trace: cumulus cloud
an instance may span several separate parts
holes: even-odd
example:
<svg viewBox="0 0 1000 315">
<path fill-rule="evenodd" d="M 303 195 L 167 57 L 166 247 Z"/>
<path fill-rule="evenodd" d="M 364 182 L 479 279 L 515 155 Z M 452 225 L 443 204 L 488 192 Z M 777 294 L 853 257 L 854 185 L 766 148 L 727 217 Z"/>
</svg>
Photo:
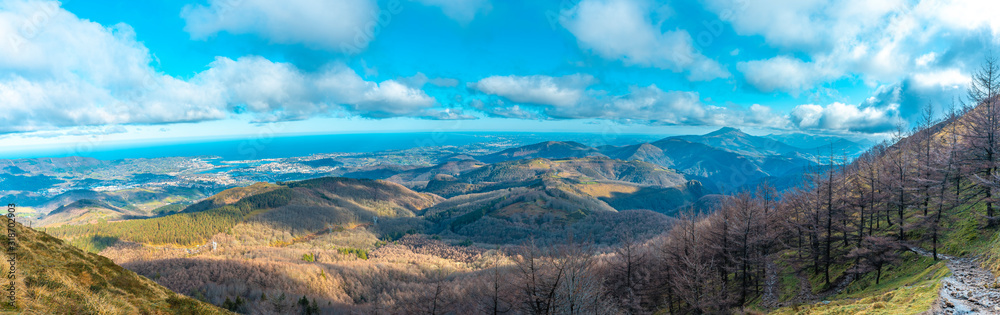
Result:
<svg viewBox="0 0 1000 315">
<path fill-rule="evenodd" d="M 717 62 L 705 56 L 694 47 L 692 38 L 686 30 L 678 29 L 661 32 L 659 24 L 654 24 L 650 16 L 650 2 L 643 0 L 582 0 L 576 7 L 563 11 L 561 24 L 575 36 L 582 48 L 587 49 L 604 58 L 612 60 L 621 60 L 625 65 L 635 66 L 654 67 L 678 72 L 687 71 L 689 80 L 702 81 L 729 77 L 730 73 Z"/>
<path fill-rule="evenodd" d="M 818 83 L 836 76 L 834 71 L 814 63 L 807 63 L 795 58 L 784 56 L 778 56 L 770 59 L 741 62 L 737 64 L 737 69 L 742 72 L 747 83 L 764 92 L 781 91 L 796 95 L 801 91 L 809 89 Z"/>
<path fill-rule="evenodd" d="M 485 114 L 489 117 L 504 118 L 527 119 L 540 119 L 543 117 L 535 112 L 527 110 L 516 104 L 508 105 L 503 100 L 497 99 L 489 101 L 489 102 L 478 99 L 474 99 L 469 103 L 470 107 L 479 111 Z"/>
<path fill-rule="evenodd" d="M 492 9 L 492 5 L 489 0 L 412 0 L 428 6 L 440 7 L 444 14 L 450 18 L 460 23 L 465 24 L 470 22 L 478 15 L 486 14 Z"/>
<path fill-rule="evenodd" d="M 735 0 L 705 0 L 705 7 L 718 14 L 720 18 L 729 22 L 739 35 L 762 35 L 767 42 L 773 46 L 811 51 L 828 50 L 843 40 L 854 37 L 875 27 L 884 25 L 886 15 L 899 12 L 906 9 L 905 4 L 902 0 L 874 1 L 860 0 L 828 1 L 814 0 L 765 0 L 757 1 Z"/>
<path fill-rule="evenodd" d="M 594 82 L 594 78 L 589 75 L 576 74 L 560 77 L 553 77 L 541 75 L 525 76 L 493 76 L 482 79 L 477 82 L 467 84 L 471 88 L 487 94 L 497 95 L 518 103 L 559 106 L 571 106 L 578 103 L 585 94 L 585 88 Z"/>
<path fill-rule="evenodd" d="M 760 35 L 768 45 L 801 57 L 797 58 L 782 56 L 740 63 L 737 68 L 744 73 L 748 84 L 762 91 L 781 91 L 791 93 L 807 90 L 819 83 L 831 82 L 846 77 L 858 77 L 870 86 L 901 81 L 917 71 L 930 72 L 947 75 L 951 82 L 963 81 L 955 76 L 956 72 L 943 73 L 955 67 L 966 73 L 970 70 L 966 64 L 949 62 L 949 56 L 956 54 L 952 50 L 969 50 L 968 40 L 973 39 L 976 51 L 1000 39 L 1000 23 L 989 13 L 1000 9 L 1000 3 L 993 1 L 920 0 L 916 1 L 891 0 L 887 1 L 847 0 L 840 1 L 793 0 L 705 0 L 706 8 L 718 14 L 719 18 L 730 23 L 737 34 L 747 36 Z M 787 81 L 779 80 L 777 73 L 786 70 Z M 937 53 L 932 52 L 945 46 L 948 51 Z"/>
<path fill-rule="evenodd" d="M 342 0 L 336 1 L 314 0 L 289 0 L 283 1 L 249 0 L 234 1 L 228 0 L 210 0 L 208 5 L 186 5 L 180 15 L 186 22 L 185 29 L 193 39 L 206 39 L 220 32 L 226 32 L 234 34 L 253 34 L 274 43 L 287 44 L 301 44 L 322 49 L 355 52 L 367 48 L 368 44 L 391 20 L 394 9 L 398 12 L 400 3 L 396 2 L 393 8 L 381 9 L 374 0 Z"/>
<path fill-rule="evenodd" d="M 313 73 L 304 72 L 289 63 L 276 63 L 260 57 L 251 56 L 237 59 L 218 58 L 204 71 L 186 80 L 160 73 L 151 66 L 152 58 L 147 48 L 136 40 L 133 29 L 124 23 L 108 27 L 79 18 L 50 1 L 6 1 L 0 14 L 0 29 L 9 48 L 0 50 L 0 119 L 8 122 L 0 130 L 8 132 L 31 131 L 63 127 L 120 124 L 147 124 L 202 121 L 226 118 L 234 112 L 248 112 L 262 121 L 301 119 L 314 115 L 342 114 L 378 118 L 420 114 L 437 103 L 420 89 L 408 87 L 394 80 L 378 82 L 365 81 L 352 70 L 341 64 L 334 64 Z M 29 25 L 35 30 L 28 33 L 19 31 Z M 46 19 L 36 19 L 42 13 Z"/>
<path fill-rule="evenodd" d="M 193 82 L 222 91 L 229 106 L 243 105 L 245 110 L 260 114 L 264 121 L 304 119 L 337 110 L 339 104 L 351 114 L 374 118 L 381 118 L 411 115 L 435 105 L 436 101 L 421 90 L 409 87 L 394 80 L 388 80 L 378 83 L 364 80 L 354 71 L 342 64 L 334 64 L 321 71 L 311 73 L 303 72 L 290 63 L 276 63 L 260 57 L 251 56 L 233 60 L 221 57 L 211 64 L 209 69 L 193 78 Z"/>
<path fill-rule="evenodd" d="M 902 123 L 899 114 L 899 104 L 894 103 L 884 107 L 864 106 L 835 102 L 826 106 L 808 104 L 796 106 L 791 112 L 790 117 L 793 124 L 798 128 L 807 130 L 814 129 L 819 129 L 831 131 L 874 133 L 887 132 L 892 130 Z"/>
<path fill-rule="evenodd" d="M 757 125 L 773 127 L 783 127 L 787 125 L 787 119 L 763 105 L 754 105 L 749 109 L 712 106 L 702 103 L 699 93 L 686 91 L 665 91 L 654 85 L 630 87 L 627 93 L 613 96 L 606 91 L 586 88 L 595 81 L 591 76 L 577 75 L 558 77 L 536 75 L 532 76 L 492 76 L 475 83 L 469 83 L 469 87 L 496 98 L 484 100 L 474 98 L 469 106 L 492 117 L 532 119 L 588 119 L 593 118 L 624 121 L 632 121 L 666 125 Z"/>
<path fill-rule="evenodd" d="M 5 47 L 0 50 L 0 108 L 0 118 L 7 122 L 1 129 L 5 131 L 29 131 L 62 126 L 193 121 L 224 118 L 226 114 L 221 108 L 209 105 L 219 101 L 218 95 L 200 91 L 189 83 L 159 73 L 149 66 L 152 60 L 147 49 L 135 39 L 135 33 L 129 25 L 119 24 L 108 27 L 79 18 L 59 7 L 59 3 L 50 1 L 5 1 L 0 16 L 0 41 Z"/>
<path fill-rule="evenodd" d="M 686 91 L 664 91 L 654 85 L 643 87 L 633 86 L 627 94 L 614 96 L 609 100 L 600 100 L 582 105 L 580 111 L 594 118 L 603 118 L 644 122 L 653 124 L 672 125 L 738 126 L 761 126 L 771 128 L 784 128 L 787 124 L 786 118 L 779 114 L 773 112 L 769 107 L 757 104 L 753 105 L 748 109 L 737 106 L 724 107 L 705 104 L 701 101 L 699 93 Z"/>
</svg>

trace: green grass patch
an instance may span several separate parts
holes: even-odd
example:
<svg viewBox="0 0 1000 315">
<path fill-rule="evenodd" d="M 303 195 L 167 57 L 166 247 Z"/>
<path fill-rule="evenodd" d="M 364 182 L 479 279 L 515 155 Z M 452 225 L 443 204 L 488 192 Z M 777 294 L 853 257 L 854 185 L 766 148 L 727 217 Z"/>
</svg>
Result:
<svg viewBox="0 0 1000 315">
<path fill-rule="evenodd" d="M 813 293 L 818 293 L 829 289 L 825 282 L 825 274 L 821 269 L 820 272 L 815 274 L 810 271 L 809 274 L 809 279 Z M 836 285 L 837 279 L 845 273 L 849 269 L 851 264 L 830 264 L 830 286 Z"/>
<path fill-rule="evenodd" d="M 337 248 L 338 252 L 344 255 L 350 256 L 354 256 L 360 259 L 367 260 L 368 258 L 368 251 L 364 249 L 346 247 L 348 248 Z"/>
<path fill-rule="evenodd" d="M 900 260 L 907 262 L 883 270 L 881 282 L 875 286 L 875 272 L 870 272 L 857 279 L 840 294 L 827 301 L 818 302 L 814 304 L 790 306 L 774 310 L 771 314 L 917 314 L 927 311 L 937 298 L 941 279 L 948 276 L 950 272 L 943 261 L 936 262 L 927 257 L 918 257 L 912 253 L 905 253 Z"/>
<path fill-rule="evenodd" d="M 873 294 L 885 293 L 901 287 L 916 285 L 923 281 L 940 279 L 936 273 L 943 270 L 946 275 L 947 269 L 942 261 L 934 261 L 933 258 L 920 256 L 911 252 L 907 252 L 900 256 L 900 263 L 887 265 L 883 269 L 879 284 L 875 284 L 876 272 L 867 272 L 846 287 L 837 298 L 858 298 Z"/>
<path fill-rule="evenodd" d="M 1000 234 L 994 233 L 992 240 L 986 245 L 983 251 L 983 267 L 991 271 L 995 275 L 1000 273 Z"/>
<path fill-rule="evenodd" d="M 984 205 L 967 205 L 958 208 L 948 214 L 941 227 L 942 235 L 941 243 L 939 247 L 939 253 L 955 256 L 966 256 L 983 252 L 993 239 L 996 232 L 994 229 L 983 229 L 980 219 L 984 211 Z M 924 248 L 931 248 L 930 242 L 924 242 Z"/>
<path fill-rule="evenodd" d="M 799 292 L 799 280 L 793 267 L 782 262 L 778 263 L 780 270 L 779 286 L 780 290 L 779 297 L 779 301 L 787 301 L 797 296 Z"/>
</svg>

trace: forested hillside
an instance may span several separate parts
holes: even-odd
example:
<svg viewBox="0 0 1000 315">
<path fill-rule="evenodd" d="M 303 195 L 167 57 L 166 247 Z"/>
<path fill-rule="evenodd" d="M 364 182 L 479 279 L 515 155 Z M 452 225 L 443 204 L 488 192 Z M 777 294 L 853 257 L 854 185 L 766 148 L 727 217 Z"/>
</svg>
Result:
<svg viewBox="0 0 1000 315">
<path fill-rule="evenodd" d="M 637 275 L 649 274 L 632 283 L 628 291 L 638 300 L 638 307 L 647 311 L 665 309 L 672 312 L 715 313 L 741 309 L 777 309 L 781 313 L 917 313 L 931 309 L 965 308 L 972 312 L 993 312 L 997 294 L 968 292 L 954 300 L 937 301 L 940 282 L 948 273 L 943 260 L 959 265 L 953 256 L 973 256 L 985 269 L 996 270 L 998 218 L 996 192 L 1000 178 L 996 175 L 1000 150 L 1000 72 L 995 60 L 990 60 L 975 76 L 969 99 L 974 106 L 956 108 L 938 120 L 929 106 L 923 109 L 921 122 L 911 131 L 898 130 L 893 141 L 879 144 L 850 163 L 838 163 L 836 157 L 830 157 L 831 167 L 812 173 L 804 186 L 779 195 L 766 185 L 731 196 L 712 214 L 685 218 L 659 240 L 644 245 L 652 258 L 639 265 Z M 977 284 L 984 293 L 997 286 L 993 276 Z"/>
</svg>

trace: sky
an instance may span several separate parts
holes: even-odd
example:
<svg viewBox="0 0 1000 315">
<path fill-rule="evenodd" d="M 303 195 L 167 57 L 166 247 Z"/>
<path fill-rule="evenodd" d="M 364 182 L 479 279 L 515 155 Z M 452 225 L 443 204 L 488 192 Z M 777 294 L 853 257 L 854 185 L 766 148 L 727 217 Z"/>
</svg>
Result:
<svg viewBox="0 0 1000 315">
<path fill-rule="evenodd" d="M 701 133 L 729 125 L 759 134 L 796 132 L 878 137 L 916 121 L 922 106 L 931 106 L 939 115 L 964 99 L 969 78 L 1000 40 L 1000 19 L 991 18 L 1000 8 L 998 1 L 930 0 L 911 1 L 715 0 L 683 1 L 624 0 L 531 1 L 527 0 L 209 0 L 83 1 L 0 0 L 0 146 L 19 148 L 101 142 L 149 142 L 278 134 L 316 134 L 427 131 L 505 131 L 608 132 L 664 134 Z"/>
</svg>

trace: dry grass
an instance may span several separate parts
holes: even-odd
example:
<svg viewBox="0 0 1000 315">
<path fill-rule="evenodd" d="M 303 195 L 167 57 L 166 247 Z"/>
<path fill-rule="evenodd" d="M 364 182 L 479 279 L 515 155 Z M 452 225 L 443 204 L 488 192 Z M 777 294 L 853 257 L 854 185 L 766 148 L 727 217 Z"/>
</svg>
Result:
<svg viewBox="0 0 1000 315">
<path fill-rule="evenodd" d="M 85 252 L 48 235 L 18 225 L 16 229 L 18 249 L 15 253 L 17 261 L 17 276 L 15 284 L 18 299 L 16 310 L 7 310 L 25 314 L 221 314 L 226 312 L 218 308 L 175 293 L 147 279 L 116 265 L 104 257 Z M 10 271 L 10 265 L 4 263 L 1 271 L 6 274 Z M 7 252 L 2 252 L 0 259 L 7 260 Z M 6 249 L 7 238 L 0 241 Z"/>
<path fill-rule="evenodd" d="M 592 184 L 576 185 L 575 188 L 588 195 L 598 198 L 612 198 L 616 193 L 621 194 L 631 194 L 638 191 L 640 187 L 633 185 L 616 184 L 606 183 L 594 183 Z"/>
</svg>

